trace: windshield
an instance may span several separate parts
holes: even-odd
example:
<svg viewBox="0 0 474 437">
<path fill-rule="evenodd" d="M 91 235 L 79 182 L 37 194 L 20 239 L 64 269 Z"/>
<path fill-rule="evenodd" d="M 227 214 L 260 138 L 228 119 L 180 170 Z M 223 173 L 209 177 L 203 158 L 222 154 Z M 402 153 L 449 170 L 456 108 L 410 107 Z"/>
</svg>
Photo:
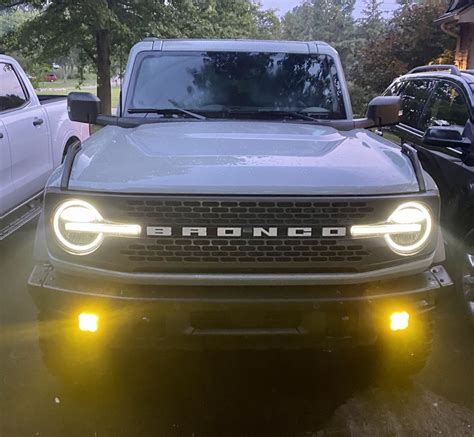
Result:
<svg viewBox="0 0 474 437">
<path fill-rule="evenodd" d="M 167 52 L 155 53 L 145 52 L 138 57 L 126 106 L 128 113 L 137 113 L 141 109 L 174 109 L 178 107 L 210 115 L 226 111 L 235 113 L 242 112 L 286 111 L 306 113 L 318 118 L 331 119 L 344 119 L 345 114 L 341 88 L 333 58 L 325 55 L 249 52 Z"/>
</svg>

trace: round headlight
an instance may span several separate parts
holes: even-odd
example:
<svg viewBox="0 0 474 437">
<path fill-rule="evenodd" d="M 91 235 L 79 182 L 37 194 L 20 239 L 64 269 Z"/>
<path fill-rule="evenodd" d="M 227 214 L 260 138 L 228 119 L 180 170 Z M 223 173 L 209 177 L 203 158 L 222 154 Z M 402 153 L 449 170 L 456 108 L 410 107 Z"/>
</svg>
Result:
<svg viewBox="0 0 474 437">
<path fill-rule="evenodd" d="M 61 204 L 56 210 L 54 214 L 52 224 L 55 236 L 64 250 L 72 254 L 79 255 L 86 255 L 91 253 L 98 249 L 104 240 L 104 234 L 101 232 L 87 232 L 69 229 L 68 224 L 75 224 L 77 229 L 77 224 L 98 224 L 103 222 L 103 218 L 95 208 L 87 202 L 80 200 L 70 200 Z"/>
<path fill-rule="evenodd" d="M 412 225 L 416 226 L 417 230 L 410 232 L 404 231 L 399 233 L 393 232 L 385 234 L 384 238 L 391 249 L 395 252 L 401 255 L 412 255 L 417 253 L 423 249 L 428 241 L 433 227 L 432 219 L 429 209 L 422 204 L 417 202 L 409 202 L 399 206 L 392 214 L 386 222 L 390 225 L 401 225 L 401 227 L 406 227 Z"/>
</svg>

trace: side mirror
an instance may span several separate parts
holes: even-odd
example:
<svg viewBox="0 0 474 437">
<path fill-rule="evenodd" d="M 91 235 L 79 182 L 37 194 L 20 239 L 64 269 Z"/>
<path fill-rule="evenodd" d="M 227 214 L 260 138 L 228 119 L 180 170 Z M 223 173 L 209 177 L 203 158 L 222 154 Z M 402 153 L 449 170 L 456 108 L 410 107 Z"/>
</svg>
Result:
<svg viewBox="0 0 474 437">
<path fill-rule="evenodd" d="M 373 122 L 373 127 L 380 127 L 398 124 L 400 122 L 401 110 L 401 98 L 397 96 L 379 96 L 374 98 L 369 102 L 366 116 L 369 121 Z"/>
<path fill-rule="evenodd" d="M 466 148 L 471 146 L 471 142 L 469 138 L 463 136 L 459 129 L 455 127 L 429 127 L 426 131 L 423 138 L 423 144 L 430 146 L 443 147 L 457 147 Z"/>
<path fill-rule="evenodd" d="M 101 102 L 99 98 L 90 93 L 73 92 L 68 95 L 67 102 L 68 115 L 71 121 L 73 121 L 90 124 L 96 124 L 97 118 L 101 111 Z"/>
</svg>

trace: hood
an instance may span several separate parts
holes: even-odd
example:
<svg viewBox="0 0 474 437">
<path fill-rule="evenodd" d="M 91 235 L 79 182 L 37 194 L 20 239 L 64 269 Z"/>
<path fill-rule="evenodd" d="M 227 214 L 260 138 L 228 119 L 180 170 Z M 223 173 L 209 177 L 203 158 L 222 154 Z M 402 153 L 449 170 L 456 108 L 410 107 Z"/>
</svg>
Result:
<svg viewBox="0 0 474 437">
<path fill-rule="evenodd" d="M 328 127 L 289 122 L 233 121 L 192 121 L 149 124 L 132 129 L 108 126 L 84 142 L 82 151 L 77 155 L 71 175 L 70 189 L 105 192 L 179 194 L 332 195 L 372 195 L 417 192 L 419 188 L 411 162 L 401 151 L 399 147 L 381 137 L 364 130 L 342 132 Z"/>
</svg>

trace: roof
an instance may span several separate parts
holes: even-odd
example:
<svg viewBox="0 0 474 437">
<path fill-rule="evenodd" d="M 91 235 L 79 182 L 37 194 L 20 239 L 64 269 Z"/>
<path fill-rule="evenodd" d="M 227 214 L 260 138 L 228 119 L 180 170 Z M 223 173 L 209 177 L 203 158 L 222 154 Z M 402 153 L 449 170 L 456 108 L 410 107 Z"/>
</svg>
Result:
<svg viewBox="0 0 474 437">
<path fill-rule="evenodd" d="M 153 43 L 153 50 L 172 51 L 243 51 L 297 53 L 315 53 L 334 54 L 337 52 L 326 43 L 321 41 L 289 41 L 267 40 L 229 39 L 171 39 L 147 38 L 142 42 Z"/>
<path fill-rule="evenodd" d="M 474 0 L 451 0 L 450 4 L 448 8 L 447 13 L 452 12 L 458 12 L 473 4 L 474 4 Z"/>
<path fill-rule="evenodd" d="M 462 70 L 459 75 L 454 75 L 447 71 L 435 71 L 415 73 L 408 73 L 400 77 L 402 78 L 427 77 L 431 77 L 447 78 L 457 80 L 461 79 L 468 83 L 474 83 L 474 72 L 471 70 Z"/>
<path fill-rule="evenodd" d="M 451 1 L 446 12 L 438 18 L 435 22 L 438 23 L 457 21 L 458 19 L 458 14 L 462 13 L 468 9 L 472 6 L 474 6 L 474 0 L 451 0 Z"/>
<path fill-rule="evenodd" d="M 443 64 L 434 64 L 430 65 L 420 66 L 411 70 L 401 77 L 435 77 L 455 79 L 460 79 L 466 82 L 470 83 L 474 83 L 474 70 L 459 70 L 455 65 Z"/>
</svg>

